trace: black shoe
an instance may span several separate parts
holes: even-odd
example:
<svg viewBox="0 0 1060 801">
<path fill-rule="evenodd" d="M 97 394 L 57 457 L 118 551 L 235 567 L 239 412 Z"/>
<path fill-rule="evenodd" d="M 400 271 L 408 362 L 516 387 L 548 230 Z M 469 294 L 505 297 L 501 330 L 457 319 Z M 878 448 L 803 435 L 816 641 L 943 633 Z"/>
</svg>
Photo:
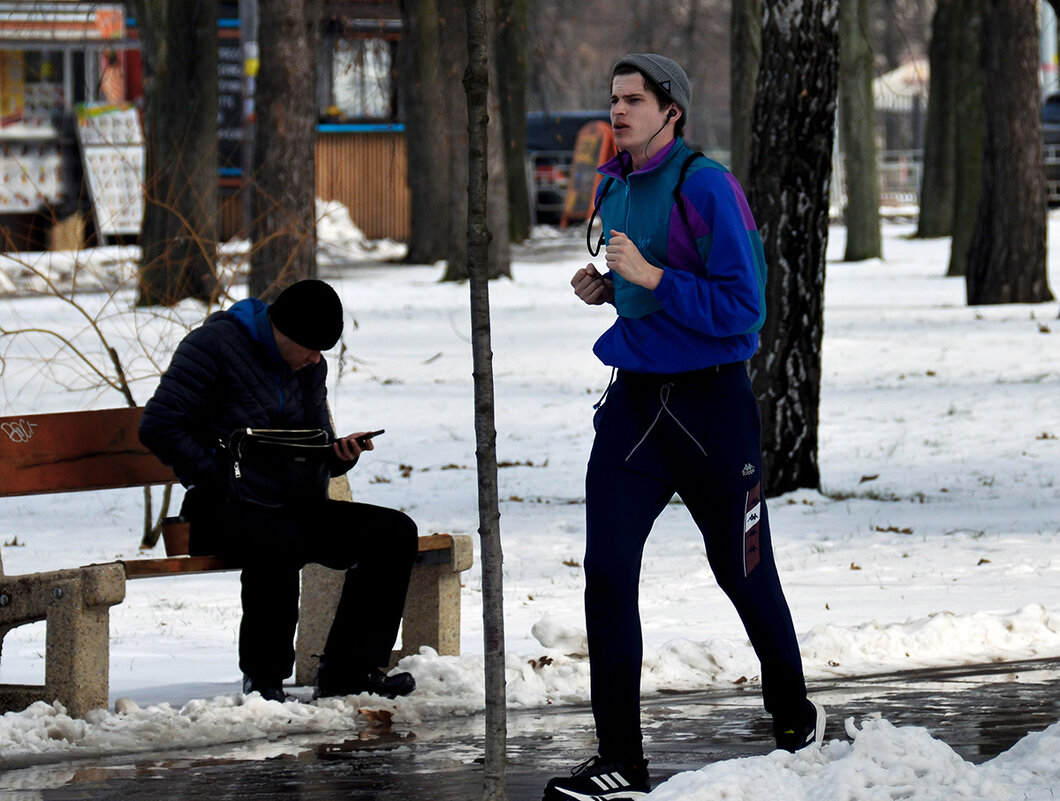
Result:
<svg viewBox="0 0 1060 801">
<path fill-rule="evenodd" d="M 774 719 L 773 725 L 777 748 L 789 751 L 793 753 L 811 745 L 821 745 L 824 736 L 826 716 L 824 708 L 819 704 L 811 700 L 807 699 L 803 714 L 799 720 L 791 721 Z"/>
<path fill-rule="evenodd" d="M 642 759 L 634 762 L 605 761 L 598 754 L 572 770 L 570 777 L 555 778 L 549 781 L 544 792 L 543 801 L 569 801 L 573 799 L 580 801 L 616 801 L 620 799 L 639 799 L 647 796 L 650 790 L 647 760 Z"/>
<path fill-rule="evenodd" d="M 244 673 L 243 684 L 243 695 L 249 695 L 255 692 L 259 693 L 264 700 L 273 701 L 284 702 L 288 697 L 284 691 L 281 682 L 266 681 L 257 679 Z"/>
<path fill-rule="evenodd" d="M 322 659 L 318 671 L 313 698 L 354 695 L 365 693 L 380 695 L 391 699 L 411 693 L 416 687 L 415 679 L 410 673 L 404 672 L 389 676 L 381 670 L 372 668 L 367 671 L 343 671 Z"/>
</svg>

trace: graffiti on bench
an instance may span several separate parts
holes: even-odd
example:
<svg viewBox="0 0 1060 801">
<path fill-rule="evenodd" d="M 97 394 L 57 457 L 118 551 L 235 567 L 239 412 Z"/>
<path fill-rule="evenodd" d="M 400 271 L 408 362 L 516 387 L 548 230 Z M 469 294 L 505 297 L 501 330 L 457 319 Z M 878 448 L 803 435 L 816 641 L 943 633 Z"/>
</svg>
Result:
<svg viewBox="0 0 1060 801">
<path fill-rule="evenodd" d="M 29 441 L 33 437 L 34 429 L 38 427 L 36 423 L 31 423 L 23 418 L 13 421 L 6 421 L 0 424 L 0 428 L 8 437 L 13 443 L 24 443 Z"/>
</svg>

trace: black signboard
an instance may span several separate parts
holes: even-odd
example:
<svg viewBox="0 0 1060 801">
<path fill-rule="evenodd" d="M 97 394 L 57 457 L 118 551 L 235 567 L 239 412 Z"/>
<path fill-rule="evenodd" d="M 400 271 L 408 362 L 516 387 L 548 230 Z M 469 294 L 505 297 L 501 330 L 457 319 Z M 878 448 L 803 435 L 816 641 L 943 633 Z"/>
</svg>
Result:
<svg viewBox="0 0 1060 801">
<path fill-rule="evenodd" d="M 218 37 L 218 137 L 219 163 L 222 177 L 238 177 L 242 164 L 243 118 L 243 58 L 240 34 L 237 2 L 221 2 L 220 7 Z"/>
</svg>

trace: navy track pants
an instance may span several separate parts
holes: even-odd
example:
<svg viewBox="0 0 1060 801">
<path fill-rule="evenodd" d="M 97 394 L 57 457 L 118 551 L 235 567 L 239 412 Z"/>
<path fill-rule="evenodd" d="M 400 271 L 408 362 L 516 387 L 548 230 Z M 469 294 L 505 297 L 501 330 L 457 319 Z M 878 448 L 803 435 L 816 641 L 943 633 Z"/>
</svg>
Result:
<svg viewBox="0 0 1060 801">
<path fill-rule="evenodd" d="M 761 492 L 760 416 L 747 373 L 741 362 L 679 375 L 646 375 L 620 371 L 595 419 L 596 435 L 586 474 L 587 523 L 585 608 L 591 668 L 591 694 L 601 757 L 632 761 L 642 757 L 640 718 L 640 677 L 643 647 L 639 613 L 638 587 L 643 549 L 654 522 L 675 493 L 682 499 L 705 540 L 706 554 L 718 584 L 733 602 L 759 660 L 765 708 L 776 718 L 798 713 L 804 706 L 806 691 L 798 642 L 773 558 L 765 501 Z"/>
</svg>

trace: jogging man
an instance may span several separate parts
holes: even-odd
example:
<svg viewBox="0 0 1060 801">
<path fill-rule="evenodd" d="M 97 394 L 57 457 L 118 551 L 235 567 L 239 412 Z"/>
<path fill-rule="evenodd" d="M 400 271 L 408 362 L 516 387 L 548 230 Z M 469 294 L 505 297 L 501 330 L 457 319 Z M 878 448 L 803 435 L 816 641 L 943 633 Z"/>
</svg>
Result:
<svg viewBox="0 0 1060 801">
<path fill-rule="evenodd" d="M 822 741 L 824 709 L 807 698 L 798 643 L 774 562 L 762 483 L 759 413 L 744 363 L 754 355 L 764 317 L 765 266 L 760 237 L 740 185 L 724 167 L 690 150 L 682 140 L 691 90 L 684 70 L 671 59 L 655 54 L 630 54 L 617 61 L 611 75 L 611 121 L 619 154 L 603 166 L 596 201 L 603 225 L 607 272 L 601 275 L 591 263 L 576 273 L 571 282 L 577 296 L 588 305 L 614 304 L 618 317 L 594 345 L 594 352 L 615 374 L 595 416 L 596 433 L 586 475 L 585 609 L 591 669 L 591 693 L 599 753 L 545 787 L 544 801 L 641 798 L 651 790 L 640 728 L 640 679 L 642 652 L 638 590 L 642 551 L 654 522 L 675 493 L 680 496 L 702 534 L 715 578 L 736 607 L 760 662 L 765 709 L 772 715 L 776 747 L 792 751 Z"/>
</svg>

